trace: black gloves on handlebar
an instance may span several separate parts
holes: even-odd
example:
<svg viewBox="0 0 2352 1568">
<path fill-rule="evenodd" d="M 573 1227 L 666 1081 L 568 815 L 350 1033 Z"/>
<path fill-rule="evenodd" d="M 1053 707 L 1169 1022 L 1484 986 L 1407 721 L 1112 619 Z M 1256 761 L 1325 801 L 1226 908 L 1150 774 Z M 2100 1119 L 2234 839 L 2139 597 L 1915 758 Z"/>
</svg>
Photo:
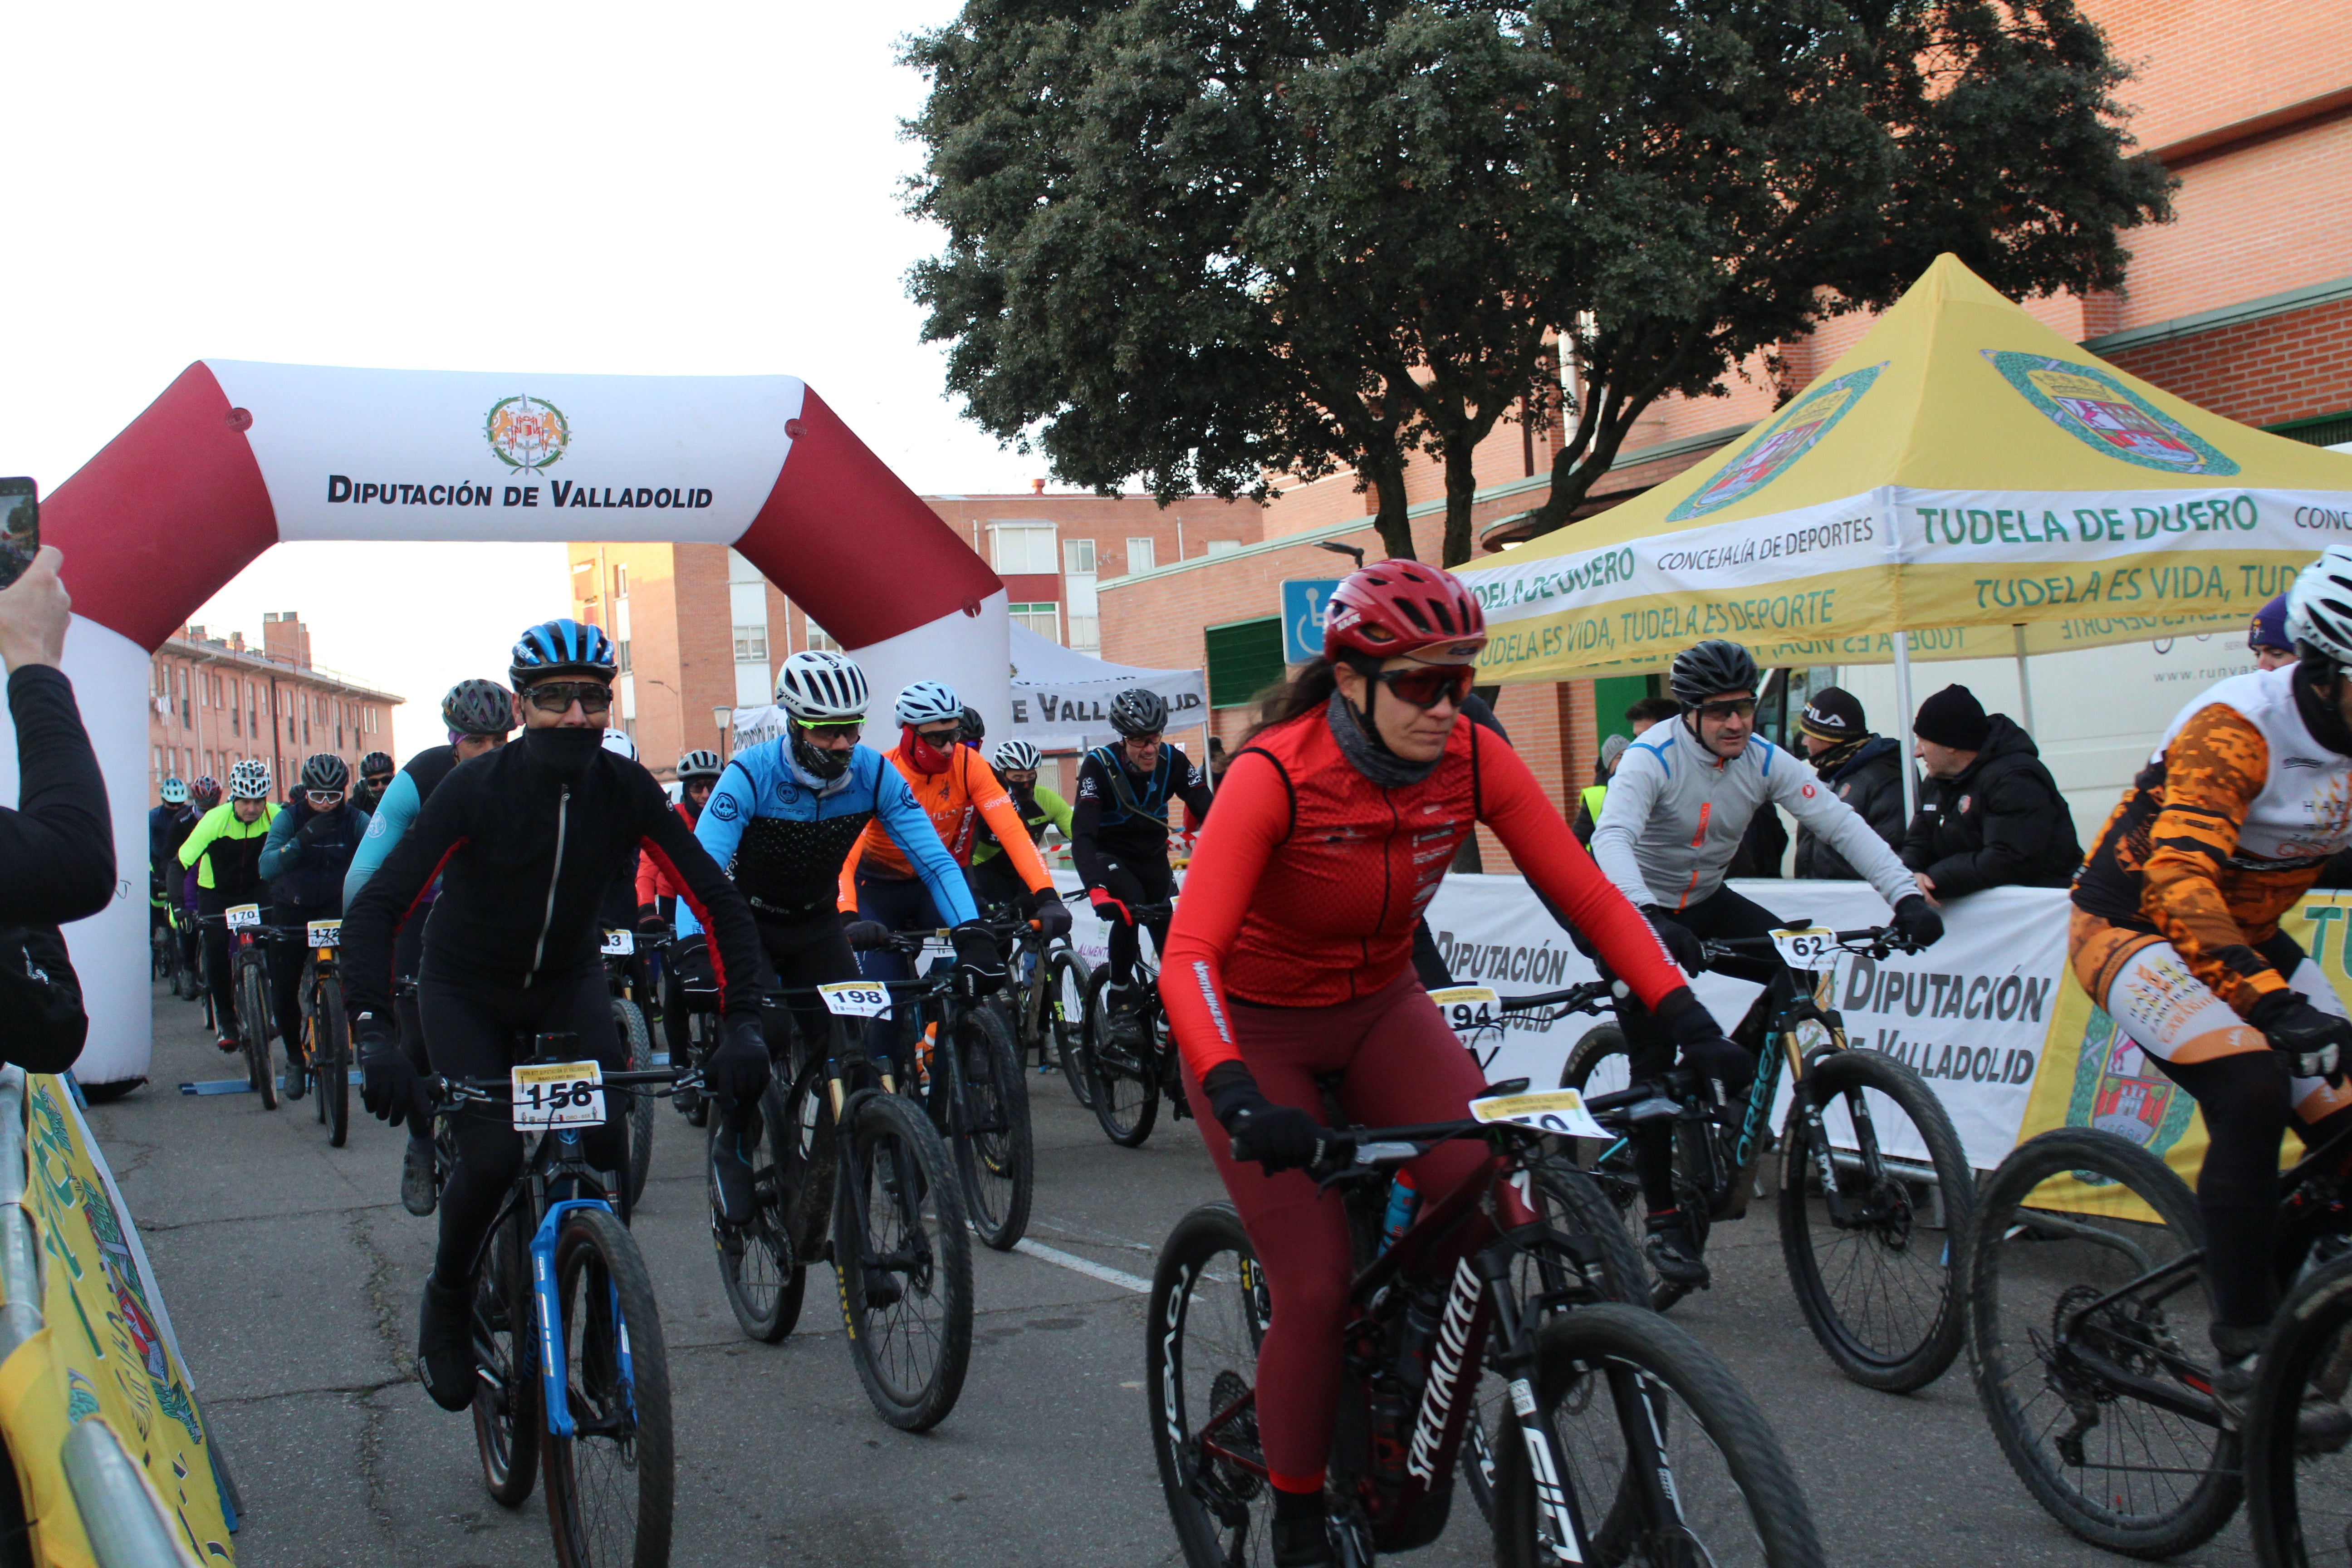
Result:
<svg viewBox="0 0 2352 1568">
<path fill-rule="evenodd" d="M 1681 987 L 1662 999 L 1653 1013 L 1675 1042 L 1681 1061 L 1712 1087 L 1717 1105 L 1728 1105 L 1752 1080 L 1756 1065 L 1754 1056 L 1727 1037 L 1718 1024 L 1687 987 Z"/>
<path fill-rule="evenodd" d="M 1048 942 L 1066 936 L 1072 929 L 1071 917 L 1056 889 L 1049 885 L 1032 893 L 1031 918 L 1035 924 L 1043 940 Z"/>
<path fill-rule="evenodd" d="M 1659 906 L 1641 906 L 1641 911 L 1652 926 L 1675 963 L 1687 973 L 1696 974 L 1706 967 L 1701 939 L 1694 932 L 1673 919 Z"/>
<path fill-rule="evenodd" d="M 723 1109 L 755 1105 L 767 1086 L 771 1071 L 771 1059 L 759 1016 L 750 1014 L 728 1016 L 723 1025 L 721 1043 L 704 1066 L 705 1086 Z"/>
<path fill-rule="evenodd" d="M 1215 1118 L 1229 1134 L 1231 1156 L 1237 1162 L 1255 1161 L 1267 1175 L 1310 1166 L 1323 1154 L 1327 1130 L 1306 1111 L 1293 1107 L 1275 1105 L 1266 1100 L 1245 1064 L 1231 1059 L 1213 1066 L 1201 1082 Z"/>
<path fill-rule="evenodd" d="M 863 919 L 851 912 L 845 911 L 843 917 L 845 936 L 853 952 L 878 949 L 887 944 L 891 932 L 878 922 Z"/>
<path fill-rule="evenodd" d="M 1007 978 L 1006 963 L 995 933 L 981 921 L 973 921 L 956 926 L 950 934 L 956 953 L 955 982 L 959 994 L 968 1000 L 992 994 L 1003 987 Z"/>
<path fill-rule="evenodd" d="M 1915 894 L 1903 899 L 1895 905 L 1892 924 L 1895 932 L 1905 942 L 1918 947 L 1931 946 L 1944 935 L 1944 925 L 1940 916 L 1924 896 Z"/>
<path fill-rule="evenodd" d="M 360 1013 L 352 1021 L 352 1031 L 362 1073 L 362 1098 L 363 1107 L 380 1120 L 397 1127 L 412 1115 L 423 1121 L 431 1115 L 423 1095 L 421 1079 L 383 1020 L 373 1013 Z"/>
<path fill-rule="evenodd" d="M 2347 1056 L 2352 1056 L 2352 1022 L 2317 1008 L 2299 993 L 2283 989 L 2263 996 L 2247 1015 L 2247 1021 L 2264 1035 L 2273 1051 L 2282 1058 L 2291 1076 L 2297 1078 L 2325 1078 L 2332 1086 L 2342 1087 Z"/>
<path fill-rule="evenodd" d="M 657 903 L 648 902 L 638 906 L 636 920 L 636 930 L 641 935 L 658 936 L 667 929 L 667 922 L 663 919 Z"/>
</svg>

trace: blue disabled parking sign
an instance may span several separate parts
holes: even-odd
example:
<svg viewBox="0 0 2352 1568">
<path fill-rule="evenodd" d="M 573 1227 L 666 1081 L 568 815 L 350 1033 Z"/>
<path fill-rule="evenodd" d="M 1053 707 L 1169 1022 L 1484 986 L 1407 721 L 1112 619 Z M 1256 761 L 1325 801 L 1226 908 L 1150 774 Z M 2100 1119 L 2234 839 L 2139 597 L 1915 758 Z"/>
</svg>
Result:
<svg viewBox="0 0 2352 1568">
<path fill-rule="evenodd" d="M 1322 653 L 1324 618 L 1330 596 L 1341 579 L 1288 580 L 1281 583 L 1281 602 L 1285 663 L 1297 665 Z"/>
</svg>

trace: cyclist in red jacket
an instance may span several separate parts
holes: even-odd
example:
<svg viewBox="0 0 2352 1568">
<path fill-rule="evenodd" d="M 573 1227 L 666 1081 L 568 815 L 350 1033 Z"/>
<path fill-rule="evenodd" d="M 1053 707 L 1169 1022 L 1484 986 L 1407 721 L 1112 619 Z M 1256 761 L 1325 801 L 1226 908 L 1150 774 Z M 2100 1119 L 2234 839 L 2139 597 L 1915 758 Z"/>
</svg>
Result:
<svg viewBox="0 0 2352 1568">
<path fill-rule="evenodd" d="M 1465 586 L 1444 571 L 1394 560 L 1354 573 L 1331 595 L 1323 652 L 1278 693 L 1223 776 L 1171 930 L 1160 989 L 1184 1059 L 1187 1094 L 1265 1273 L 1275 1308 L 1258 1360 L 1257 1420 L 1275 1493 L 1274 1563 L 1286 1568 L 1330 1563 L 1321 1496 L 1341 1375 L 1341 1329 L 1353 1259 L 1342 1206 L 1304 1173 L 1321 1148 L 1319 1076 L 1345 1073 L 1338 1098 L 1348 1117 L 1364 1124 L 1407 1124 L 1464 1118 L 1482 1078 L 1421 985 L 1411 963 L 1415 923 L 1475 823 L 1488 824 L 1534 885 L 1571 919 L 1704 1073 L 1739 1059 L 1640 913 L 1598 872 L 1515 752 L 1476 725 L 1456 723 L 1486 635 L 1483 614 Z M 1442 1143 L 1411 1167 L 1422 1193 L 1446 1191 L 1470 1177 L 1486 1156 L 1475 1144 Z"/>
</svg>

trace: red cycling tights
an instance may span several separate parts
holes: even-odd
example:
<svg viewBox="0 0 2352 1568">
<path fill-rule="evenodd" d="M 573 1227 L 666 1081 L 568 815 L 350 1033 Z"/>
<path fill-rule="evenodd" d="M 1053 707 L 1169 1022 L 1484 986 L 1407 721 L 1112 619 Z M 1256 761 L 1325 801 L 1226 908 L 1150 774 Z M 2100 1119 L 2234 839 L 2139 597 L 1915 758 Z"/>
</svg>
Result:
<svg viewBox="0 0 2352 1568">
<path fill-rule="evenodd" d="M 1321 1192 L 1299 1171 L 1267 1176 L 1255 1163 L 1236 1163 L 1192 1072 L 1186 1070 L 1185 1088 L 1213 1158 L 1244 1225 L 1268 1283 L 1272 1321 L 1259 1352 L 1256 1386 L 1258 1426 L 1266 1462 L 1278 1488 L 1294 1492 L 1319 1490 L 1333 1433 L 1342 1373 L 1341 1337 L 1354 1263 L 1339 1191 Z M 1234 1005 L 1229 1018 L 1243 1058 L 1269 1101 L 1301 1108 L 1324 1121 L 1318 1076 L 1345 1072 L 1337 1098 L 1351 1122 L 1370 1127 L 1457 1120 L 1484 1088 L 1484 1077 L 1409 969 L 1367 997 L 1330 1006 L 1293 1008 Z M 1458 1141 L 1439 1145 L 1411 1167 L 1419 1192 L 1432 1201 L 1473 1175 L 1487 1156 L 1483 1144 Z M 1508 1205 L 1519 1208 L 1517 1194 L 1504 1188 Z"/>
</svg>

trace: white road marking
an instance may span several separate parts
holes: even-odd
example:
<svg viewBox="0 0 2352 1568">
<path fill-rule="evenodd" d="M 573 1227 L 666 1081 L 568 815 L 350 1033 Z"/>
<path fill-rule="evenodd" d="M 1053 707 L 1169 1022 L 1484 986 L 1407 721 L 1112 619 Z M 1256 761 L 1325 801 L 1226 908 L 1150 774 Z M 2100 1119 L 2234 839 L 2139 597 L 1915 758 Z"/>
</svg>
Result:
<svg viewBox="0 0 2352 1568">
<path fill-rule="evenodd" d="M 1137 1293 L 1149 1294 L 1151 1287 L 1147 1279 L 1024 1237 L 1016 1243 L 1013 1249 L 1077 1273 Z"/>
</svg>

